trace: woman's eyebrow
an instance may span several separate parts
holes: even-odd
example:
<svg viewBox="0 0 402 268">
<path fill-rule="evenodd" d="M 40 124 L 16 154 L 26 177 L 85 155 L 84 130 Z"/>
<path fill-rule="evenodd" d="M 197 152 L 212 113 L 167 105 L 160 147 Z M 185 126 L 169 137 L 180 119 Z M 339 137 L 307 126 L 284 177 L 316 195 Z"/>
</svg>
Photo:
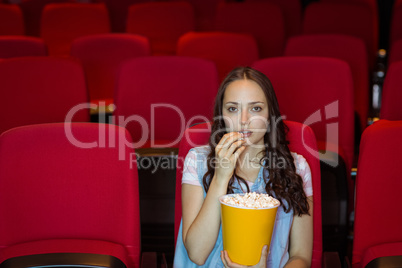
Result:
<svg viewBox="0 0 402 268">
<path fill-rule="evenodd" d="M 256 104 L 265 104 L 264 102 L 260 101 L 255 101 L 247 103 L 252 105 Z M 233 104 L 238 105 L 239 103 L 240 102 L 230 101 L 228 102 L 226 102 L 225 105 L 228 104 Z"/>
<path fill-rule="evenodd" d="M 228 102 L 226 102 L 225 105 L 230 104 L 238 105 L 239 103 L 238 102 L 230 101 Z"/>
<path fill-rule="evenodd" d="M 252 102 L 248 103 L 253 105 L 256 104 L 266 104 L 264 102 L 260 101 L 254 101 L 256 102 Z"/>
<path fill-rule="evenodd" d="M 265 102 L 261 101 L 253 101 L 246 104 L 249 105 L 257 105 L 255 104 L 265 105 Z M 240 102 L 233 101 L 229 101 L 224 104 L 225 105 L 240 105 Z"/>
</svg>

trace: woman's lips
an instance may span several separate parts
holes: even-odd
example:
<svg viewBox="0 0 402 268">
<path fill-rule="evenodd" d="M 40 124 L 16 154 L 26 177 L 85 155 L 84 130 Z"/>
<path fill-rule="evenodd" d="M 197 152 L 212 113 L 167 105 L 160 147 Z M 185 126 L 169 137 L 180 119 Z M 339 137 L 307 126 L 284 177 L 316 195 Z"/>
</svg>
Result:
<svg viewBox="0 0 402 268">
<path fill-rule="evenodd" d="M 247 138 L 247 137 L 251 136 L 252 132 L 247 130 L 241 130 L 243 131 L 239 131 L 239 133 L 242 133 L 243 137 L 243 138 Z"/>
</svg>

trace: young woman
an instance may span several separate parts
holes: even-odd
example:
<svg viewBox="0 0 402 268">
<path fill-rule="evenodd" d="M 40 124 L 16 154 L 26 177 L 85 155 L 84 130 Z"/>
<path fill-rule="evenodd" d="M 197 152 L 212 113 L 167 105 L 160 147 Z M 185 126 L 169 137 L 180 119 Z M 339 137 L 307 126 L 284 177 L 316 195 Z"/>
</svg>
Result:
<svg viewBox="0 0 402 268">
<path fill-rule="evenodd" d="M 310 267 L 313 241 L 312 189 L 310 168 L 303 156 L 290 152 L 286 140 L 286 127 L 281 118 L 276 96 L 269 79 L 260 72 L 248 67 L 241 67 L 233 70 L 222 83 L 216 97 L 212 130 L 209 145 L 191 149 L 186 157 L 182 181 L 182 220 L 177 240 L 174 263 L 174 268 L 203 267 L 244 267 L 231 261 L 223 247 L 221 227 L 221 214 L 219 197 L 228 193 L 258 192 L 271 194 L 282 203 L 278 210 L 269 253 L 263 247 L 260 262 L 254 267 Z"/>
</svg>

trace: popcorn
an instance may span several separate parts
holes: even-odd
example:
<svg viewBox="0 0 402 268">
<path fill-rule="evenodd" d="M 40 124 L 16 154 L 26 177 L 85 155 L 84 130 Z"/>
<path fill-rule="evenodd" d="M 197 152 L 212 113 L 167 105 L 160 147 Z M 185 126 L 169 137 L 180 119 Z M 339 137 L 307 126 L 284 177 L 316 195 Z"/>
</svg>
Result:
<svg viewBox="0 0 402 268">
<path fill-rule="evenodd" d="M 280 205 L 280 202 L 278 200 L 267 194 L 261 194 L 253 192 L 252 193 L 240 194 L 236 194 L 226 195 L 222 197 L 222 202 L 229 205 L 234 206 L 236 206 L 242 208 L 253 208 L 257 209 L 264 208 L 270 208 L 275 207 Z"/>
</svg>

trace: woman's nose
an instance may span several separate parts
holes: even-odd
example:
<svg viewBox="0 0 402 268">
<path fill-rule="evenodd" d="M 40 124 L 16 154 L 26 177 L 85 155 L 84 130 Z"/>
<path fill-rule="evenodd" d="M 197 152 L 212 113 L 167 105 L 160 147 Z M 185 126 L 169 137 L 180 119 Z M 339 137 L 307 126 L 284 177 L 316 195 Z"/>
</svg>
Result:
<svg viewBox="0 0 402 268">
<path fill-rule="evenodd" d="M 249 115 L 247 110 L 242 110 L 241 115 L 241 124 L 243 125 L 247 125 L 249 119 Z"/>
</svg>

